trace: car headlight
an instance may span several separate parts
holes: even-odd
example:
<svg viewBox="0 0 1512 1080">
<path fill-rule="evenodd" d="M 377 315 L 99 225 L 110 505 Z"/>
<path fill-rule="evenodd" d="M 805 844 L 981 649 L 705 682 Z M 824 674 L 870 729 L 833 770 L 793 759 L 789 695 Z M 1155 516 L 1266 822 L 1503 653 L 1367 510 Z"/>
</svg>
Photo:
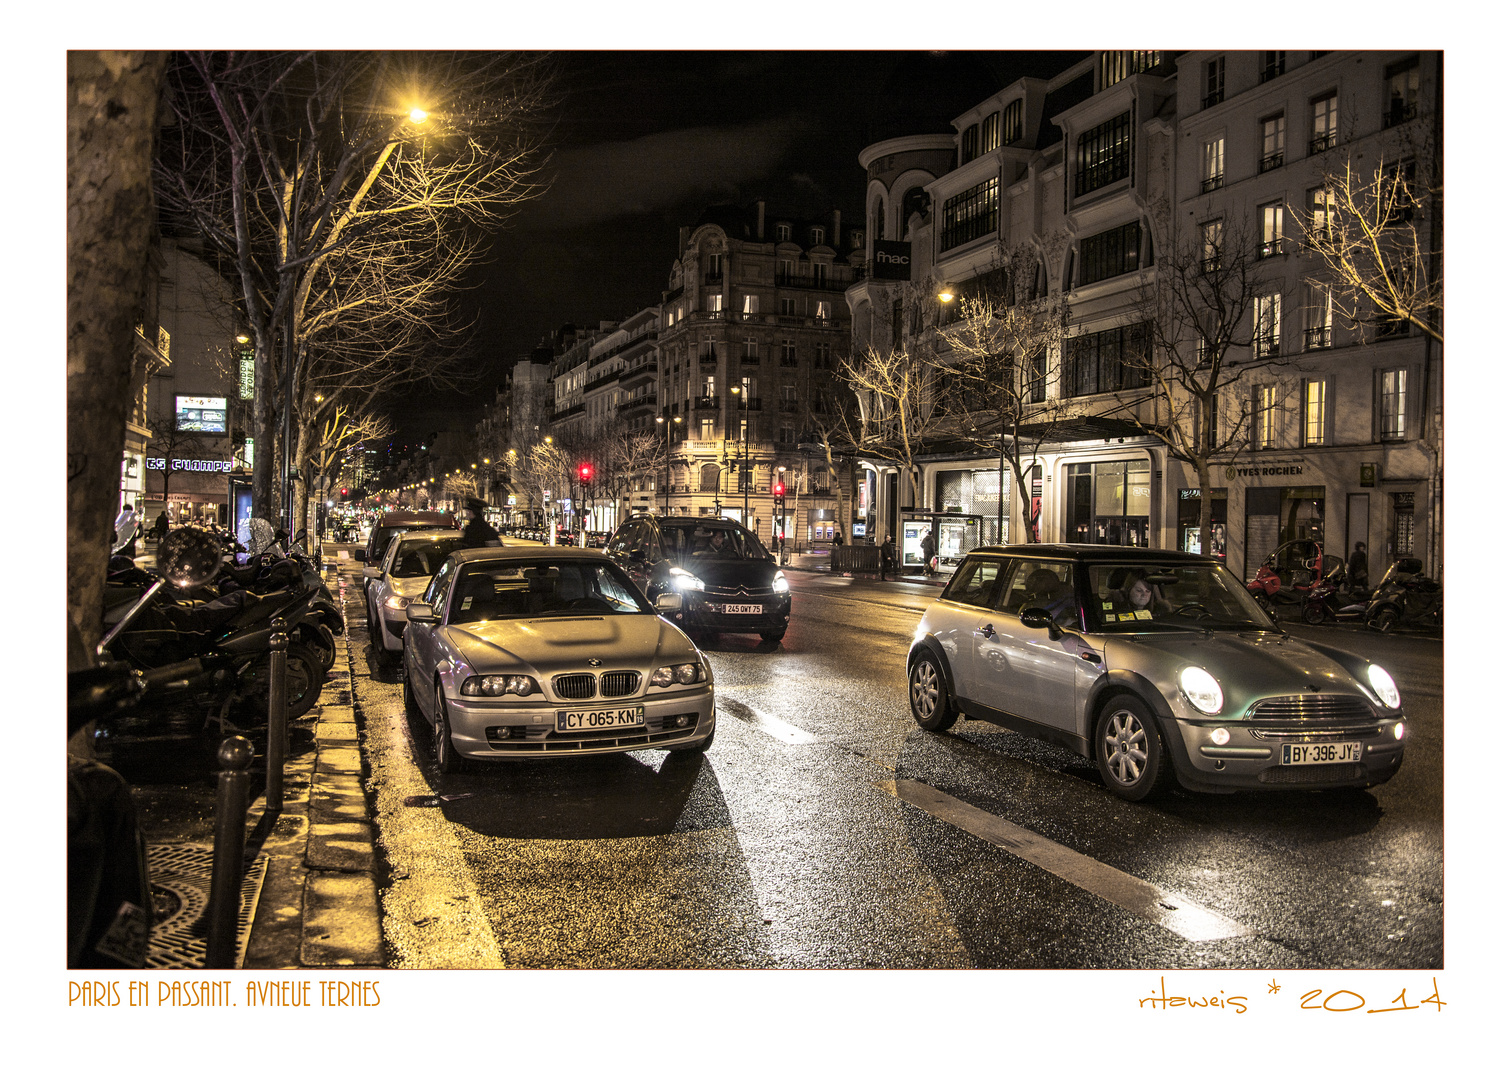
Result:
<svg viewBox="0 0 1512 1080">
<path fill-rule="evenodd" d="M 496 697 L 508 695 L 527 696 L 538 692 L 537 685 L 531 677 L 520 675 L 470 676 L 462 682 L 461 693 L 465 696 L 485 696 Z"/>
<path fill-rule="evenodd" d="M 1397 687 L 1391 675 L 1378 665 L 1372 664 L 1367 668 L 1367 675 L 1370 685 L 1381 702 L 1391 709 L 1400 708 L 1401 698 Z"/>
<path fill-rule="evenodd" d="M 1223 706 L 1223 693 L 1216 678 L 1203 669 L 1196 667 L 1187 667 L 1180 672 L 1179 681 L 1182 692 L 1193 706 L 1201 712 L 1211 715 L 1220 712 Z"/>
<path fill-rule="evenodd" d="M 658 668 L 652 674 L 649 681 L 653 686 L 666 687 L 675 683 L 687 685 L 704 681 L 705 676 L 702 665 L 698 663 L 692 663 Z"/>
<path fill-rule="evenodd" d="M 675 567 L 670 570 L 670 585 L 679 591 L 705 591 L 705 583 L 697 576 L 681 568 Z"/>
<path fill-rule="evenodd" d="M 406 610 L 410 603 L 412 598 L 392 594 L 385 599 L 384 604 L 385 607 L 393 610 L 400 611 Z"/>
<path fill-rule="evenodd" d="M 774 575 L 772 583 L 772 588 L 774 592 L 781 593 L 788 592 L 790 588 L 789 583 L 783 572 L 779 570 Z"/>
</svg>

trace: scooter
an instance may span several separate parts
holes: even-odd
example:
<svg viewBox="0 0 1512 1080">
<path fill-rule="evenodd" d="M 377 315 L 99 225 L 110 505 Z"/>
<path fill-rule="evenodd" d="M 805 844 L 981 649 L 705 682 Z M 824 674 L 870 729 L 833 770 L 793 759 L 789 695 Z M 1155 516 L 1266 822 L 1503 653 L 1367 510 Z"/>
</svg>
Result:
<svg viewBox="0 0 1512 1080">
<path fill-rule="evenodd" d="M 1368 605 L 1368 596 L 1346 583 L 1344 570 L 1341 566 L 1334 568 L 1316 585 L 1311 589 L 1303 603 L 1303 618 L 1309 625 L 1318 625 L 1327 621 L 1363 621 Z"/>
<path fill-rule="evenodd" d="M 1405 557 L 1398 560 L 1388 569 L 1370 602 L 1364 616 L 1367 625 L 1384 633 L 1398 626 L 1415 624 L 1435 627 L 1443 625 L 1443 594 L 1441 584 L 1423 575 L 1421 559 Z"/>
</svg>

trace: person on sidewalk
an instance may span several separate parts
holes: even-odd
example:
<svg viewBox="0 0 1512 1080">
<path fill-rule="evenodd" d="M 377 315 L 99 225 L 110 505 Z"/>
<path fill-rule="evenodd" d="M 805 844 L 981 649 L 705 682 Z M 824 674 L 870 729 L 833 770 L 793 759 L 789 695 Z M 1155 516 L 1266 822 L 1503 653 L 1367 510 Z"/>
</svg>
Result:
<svg viewBox="0 0 1512 1080">
<path fill-rule="evenodd" d="M 889 533 L 881 546 L 881 581 L 887 581 L 889 572 L 896 572 L 896 550 L 893 538 Z"/>
<path fill-rule="evenodd" d="M 470 519 L 462 530 L 462 538 L 469 547 L 502 547 L 502 542 L 498 533 L 487 521 L 484 514 L 485 505 L 481 499 L 469 498 L 466 505 L 471 515 Z"/>
<path fill-rule="evenodd" d="M 936 571 L 934 559 L 936 554 L 936 543 L 931 531 L 926 530 L 921 539 L 921 547 L 926 573 L 932 577 Z"/>
</svg>

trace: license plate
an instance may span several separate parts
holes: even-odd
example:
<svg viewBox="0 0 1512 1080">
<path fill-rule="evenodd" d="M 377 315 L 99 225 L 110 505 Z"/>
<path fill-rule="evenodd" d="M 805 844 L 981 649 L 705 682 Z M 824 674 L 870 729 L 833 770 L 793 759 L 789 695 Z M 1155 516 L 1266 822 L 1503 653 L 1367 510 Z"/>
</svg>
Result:
<svg viewBox="0 0 1512 1080">
<path fill-rule="evenodd" d="M 1331 743 L 1282 744 L 1281 765 L 1313 765 L 1360 762 L 1362 755 L 1362 742 L 1338 742 Z"/>
<path fill-rule="evenodd" d="M 557 732 L 570 732 L 593 731 L 644 725 L 644 710 L 642 706 L 622 708 L 587 710 L 558 711 L 556 726 Z"/>
<path fill-rule="evenodd" d="M 762 605 L 758 604 L 725 604 L 721 606 L 724 614 L 751 614 L 758 615 L 763 613 L 764 609 Z"/>
</svg>

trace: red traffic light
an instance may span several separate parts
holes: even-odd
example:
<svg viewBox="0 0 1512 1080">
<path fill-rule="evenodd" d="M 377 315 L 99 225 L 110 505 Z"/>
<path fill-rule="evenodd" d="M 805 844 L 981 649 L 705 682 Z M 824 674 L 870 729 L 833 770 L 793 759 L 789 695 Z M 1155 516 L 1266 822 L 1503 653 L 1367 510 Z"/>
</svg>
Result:
<svg viewBox="0 0 1512 1080">
<path fill-rule="evenodd" d="M 589 463 L 581 463 L 578 468 L 578 476 L 580 480 L 585 483 L 591 481 L 593 474 L 593 466 Z"/>
<path fill-rule="evenodd" d="M 344 497 L 349 494 L 349 490 L 346 486 L 340 489 L 340 494 Z"/>
<path fill-rule="evenodd" d="M 785 494 L 785 485 L 780 481 L 774 481 L 772 488 L 772 494 L 777 498 L 783 498 Z"/>
</svg>

